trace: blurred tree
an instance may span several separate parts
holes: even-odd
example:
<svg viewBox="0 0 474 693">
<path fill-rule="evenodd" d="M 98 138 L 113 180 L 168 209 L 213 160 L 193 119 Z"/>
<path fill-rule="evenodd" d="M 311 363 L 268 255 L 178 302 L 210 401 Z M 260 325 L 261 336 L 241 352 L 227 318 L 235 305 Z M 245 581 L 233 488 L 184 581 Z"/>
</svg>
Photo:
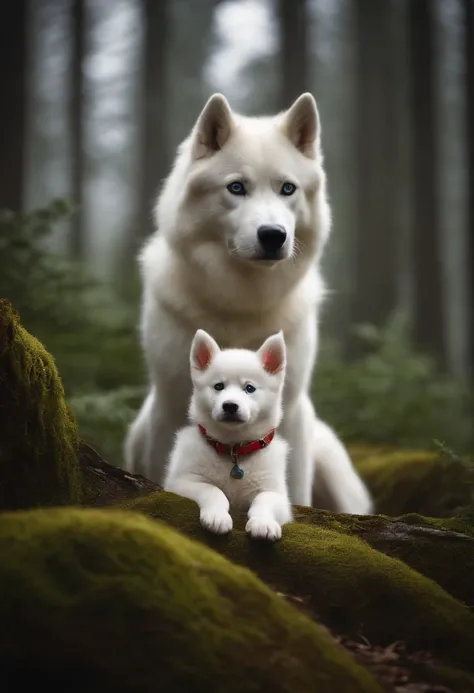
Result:
<svg viewBox="0 0 474 693">
<path fill-rule="evenodd" d="M 167 138 L 169 142 L 170 152 L 189 132 L 206 99 L 210 94 L 211 88 L 206 79 L 206 65 L 219 39 L 214 31 L 214 14 L 217 7 L 223 0 L 199 0 L 199 4 L 194 0 L 175 0 L 171 3 L 169 20 L 171 32 L 167 65 L 167 78 L 169 86 L 180 84 L 179 88 L 169 89 L 167 95 L 167 108 L 174 118 L 169 118 L 167 124 Z"/>
<path fill-rule="evenodd" d="M 0 148 L 2 163 L 0 171 L 0 208 L 9 208 L 15 211 L 21 211 L 23 206 L 24 169 L 25 161 L 27 46 L 27 25 L 28 17 L 26 0 L 15 0 L 15 2 L 3 2 L 0 9 L 0 92 L 2 96 L 2 106 L 0 120 Z"/>
<path fill-rule="evenodd" d="M 71 252 L 74 258 L 80 260 L 85 260 L 85 244 L 82 205 L 83 205 L 83 187 L 84 165 L 83 153 L 84 143 L 84 122 L 83 105 L 84 87 L 83 66 L 85 50 L 85 11 L 84 0 L 73 0 L 72 9 L 72 85 L 70 103 L 70 118 L 72 153 L 72 198 L 77 208 L 72 220 L 71 229 Z"/>
<path fill-rule="evenodd" d="M 143 177 L 140 183 L 141 198 L 140 203 L 140 223 L 139 232 L 141 238 L 148 236 L 153 230 L 152 206 L 160 181 L 166 174 L 169 162 L 169 157 L 166 121 L 168 111 L 167 104 L 168 87 L 166 77 L 167 72 L 166 67 L 169 54 L 169 38 L 171 29 L 169 20 L 170 4 L 168 0 L 142 0 L 144 29 L 143 68 L 144 73 L 143 88 L 141 141 L 141 161 L 140 168 Z"/>
<path fill-rule="evenodd" d="M 242 81 L 245 85 L 245 91 L 239 99 L 242 106 L 241 110 L 246 112 L 248 116 L 257 116 L 267 113 L 275 112 L 281 108 L 281 76 L 278 64 L 277 65 L 279 56 L 273 55 L 258 55 L 249 60 L 241 70 L 241 77 Z"/>
<path fill-rule="evenodd" d="M 474 251 L 474 0 L 463 0 L 465 29 L 466 33 L 465 49 L 466 53 L 466 115 L 467 127 L 468 203 L 468 225 L 467 242 L 468 246 L 467 269 L 467 276 L 469 284 L 468 308 L 471 318 L 469 328 L 470 349 L 471 357 L 470 372 L 471 378 L 474 378 Z"/>
<path fill-rule="evenodd" d="M 279 106 L 282 110 L 288 108 L 294 100 L 302 93 L 308 91 L 310 87 L 309 72 L 310 61 L 308 41 L 309 27 L 308 5 L 306 0 L 279 0 L 278 9 L 281 43 L 280 57 L 281 61 L 281 93 Z"/>
<path fill-rule="evenodd" d="M 411 104 L 413 136 L 412 154 L 413 184 L 413 224 L 414 320 L 414 338 L 418 347 L 434 354 L 442 368 L 446 365 L 446 349 L 442 263 L 441 259 L 439 211 L 438 206 L 439 195 L 438 182 L 438 151 L 436 111 L 434 56 L 434 8 L 432 0 L 416 0 L 408 3 L 409 43 L 411 70 Z"/>
<path fill-rule="evenodd" d="M 317 100 L 322 126 L 322 141 L 333 219 L 333 232 L 324 253 L 323 266 L 326 279 L 331 290 L 327 300 L 322 329 L 326 335 L 333 335 L 347 351 L 353 338 L 351 319 L 354 277 L 355 244 L 357 240 L 356 207 L 357 197 L 356 141 L 358 127 L 356 115 L 357 81 L 355 13 L 353 1 L 340 0 L 330 3 L 320 0 L 314 0 L 311 4 L 311 40 L 310 44 L 312 65 L 311 88 Z"/>
<path fill-rule="evenodd" d="M 365 323 L 382 326 L 397 306 L 397 211 L 399 183 L 397 179 L 396 122 L 396 91 L 398 87 L 395 77 L 396 48 L 394 38 L 394 21 L 392 0 L 355 0 L 355 22 L 357 41 L 356 137 L 357 205 L 357 233 L 354 249 L 355 256 L 354 277 L 355 284 L 352 294 L 351 321 L 356 324 Z M 356 350 L 361 345 L 357 342 L 352 346 Z"/>
</svg>

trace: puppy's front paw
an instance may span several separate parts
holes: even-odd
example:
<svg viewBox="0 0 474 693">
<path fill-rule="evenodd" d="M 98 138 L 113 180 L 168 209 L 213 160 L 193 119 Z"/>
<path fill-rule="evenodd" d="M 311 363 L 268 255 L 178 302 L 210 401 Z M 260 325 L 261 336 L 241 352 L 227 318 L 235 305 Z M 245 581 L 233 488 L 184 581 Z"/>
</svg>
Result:
<svg viewBox="0 0 474 693">
<path fill-rule="evenodd" d="M 282 535 L 281 525 L 275 520 L 267 520 L 259 518 L 252 518 L 248 520 L 245 530 L 254 539 L 263 539 L 271 541 L 275 541 L 280 539 Z"/>
<path fill-rule="evenodd" d="M 231 531 L 233 526 L 233 522 L 229 513 L 221 510 L 203 509 L 200 513 L 200 521 L 202 526 L 207 530 L 217 534 L 225 534 Z"/>
</svg>

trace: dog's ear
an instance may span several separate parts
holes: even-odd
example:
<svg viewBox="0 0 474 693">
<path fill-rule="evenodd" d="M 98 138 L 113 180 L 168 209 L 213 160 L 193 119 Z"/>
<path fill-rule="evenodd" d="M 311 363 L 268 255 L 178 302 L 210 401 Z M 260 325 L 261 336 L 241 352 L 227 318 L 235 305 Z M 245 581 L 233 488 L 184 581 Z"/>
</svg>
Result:
<svg viewBox="0 0 474 693">
<path fill-rule="evenodd" d="M 220 350 L 219 346 L 211 336 L 206 332 L 204 330 L 198 329 L 192 343 L 190 355 L 190 359 L 191 369 L 194 370 L 204 371 L 208 368 L 214 357 Z"/>
<path fill-rule="evenodd" d="M 281 330 L 280 332 L 267 338 L 257 353 L 265 371 L 272 375 L 282 372 L 286 366 L 286 348 L 283 333 Z"/>
<path fill-rule="evenodd" d="M 310 158 L 315 158 L 319 150 L 320 128 L 320 121 L 315 99 L 310 93 L 304 93 L 298 98 L 284 115 L 283 120 L 283 131 L 297 149 Z"/>
<path fill-rule="evenodd" d="M 221 94 L 217 93 L 210 97 L 200 115 L 195 126 L 193 136 L 193 158 L 198 159 L 213 155 L 217 151 L 223 148 L 231 133 L 233 122 L 232 111 L 225 97 Z"/>
</svg>

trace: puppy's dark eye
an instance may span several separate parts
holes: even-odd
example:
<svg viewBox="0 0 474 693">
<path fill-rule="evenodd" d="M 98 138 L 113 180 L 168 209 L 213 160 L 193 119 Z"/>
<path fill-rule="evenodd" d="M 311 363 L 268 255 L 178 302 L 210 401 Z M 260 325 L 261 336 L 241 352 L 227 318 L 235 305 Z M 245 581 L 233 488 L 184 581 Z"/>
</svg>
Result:
<svg viewBox="0 0 474 693">
<path fill-rule="evenodd" d="M 284 196 L 289 196 L 293 195 L 296 190 L 296 186 L 292 183 L 288 181 L 287 181 L 283 183 L 283 184 L 280 191 L 280 194 Z"/>
<path fill-rule="evenodd" d="M 231 194 L 239 196 L 244 196 L 247 192 L 245 187 L 243 183 L 239 181 L 234 181 L 227 185 L 227 189 Z"/>
<path fill-rule="evenodd" d="M 220 382 L 219 382 L 214 385 L 214 389 L 217 391 L 221 391 L 225 388 L 224 383 Z"/>
<path fill-rule="evenodd" d="M 248 383 L 244 388 L 247 393 L 250 394 L 254 393 L 256 390 L 256 389 L 252 384 Z"/>
</svg>

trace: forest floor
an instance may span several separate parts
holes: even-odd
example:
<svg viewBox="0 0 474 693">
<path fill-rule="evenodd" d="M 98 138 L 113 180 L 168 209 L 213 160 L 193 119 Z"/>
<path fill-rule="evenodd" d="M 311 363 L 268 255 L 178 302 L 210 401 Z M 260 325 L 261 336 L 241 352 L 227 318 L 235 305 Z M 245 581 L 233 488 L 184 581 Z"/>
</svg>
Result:
<svg viewBox="0 0 474 693">
<path fill-rule="evenodd" d="M 337 633 L 323 626 L 336 643 L 347 651 L 376 678 L 387 693 L 471 693 L 472 688 L 452 688 L 447 684 L 436 683 L 442 664 L 428 651 L 410 651 L 403 642 L 396 642 L 384 647 L 372 643 L 361 633 Z M 155 491 L 159 491 L 160 487 L 142 476 L 130 474 L 123 470 L 107 463 L 93 447 L 82 441 L 80 445 L 80 461 L 86 484 L 94 493 L 87 505 L 102 507 L 130 500 Z M 291 595 L 277 592 L 280 596 L 314 620 L 321 624 L 318 614 L 313 612 L 305 595 Z"/>
</svg>

